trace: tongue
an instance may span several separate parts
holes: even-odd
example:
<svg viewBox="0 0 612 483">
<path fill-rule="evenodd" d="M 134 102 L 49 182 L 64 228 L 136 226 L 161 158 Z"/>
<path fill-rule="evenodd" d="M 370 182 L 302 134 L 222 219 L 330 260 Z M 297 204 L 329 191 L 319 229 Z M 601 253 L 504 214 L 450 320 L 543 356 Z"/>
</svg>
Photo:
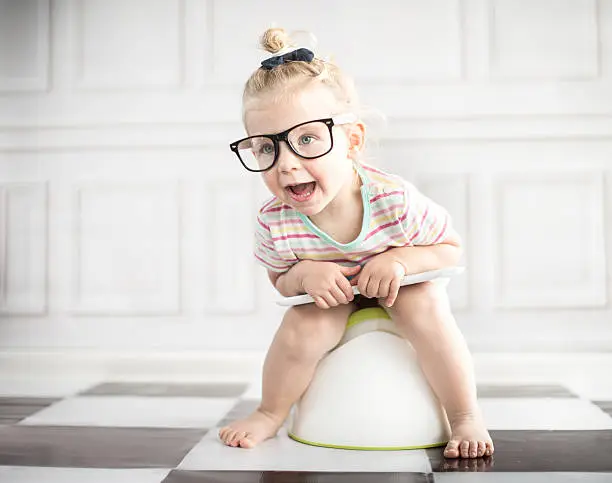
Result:
<svg viewBox="0 0 612 483">
<path fill-rule="evenodd" d="M 301 194 L 305 192 L 314 190 L 315 185 L 314 181 L 309 183 L 305 183 L 297 185 L 291 187 L 292 191 L 297 194 Z"/>
</svg>

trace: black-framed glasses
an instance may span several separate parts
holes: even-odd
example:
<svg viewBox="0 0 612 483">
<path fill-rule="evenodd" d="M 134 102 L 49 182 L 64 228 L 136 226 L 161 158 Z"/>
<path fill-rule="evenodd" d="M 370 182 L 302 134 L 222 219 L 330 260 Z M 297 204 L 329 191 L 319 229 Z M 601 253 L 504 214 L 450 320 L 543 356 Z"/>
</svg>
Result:
<svg viewBox="0 0 612 483">
<path fill-rule="evenodd" d="M 238 157 L 243 166 L 250 172 L 261 172 L 271 169 L 278 159 L 280 148 L 280 141 L 285 141 L 293 153 L 304 159 L 314 159 L 324 156 L 333 149 L 333 137 L 332 130 L 333 126 L 354 122 L 357 118 L 352 112 L 332 117 L 305 122 L 294 126 L 280 133 L 267 135 L 250 136 L 230 144 L 230 148 Z"/>
</svg>

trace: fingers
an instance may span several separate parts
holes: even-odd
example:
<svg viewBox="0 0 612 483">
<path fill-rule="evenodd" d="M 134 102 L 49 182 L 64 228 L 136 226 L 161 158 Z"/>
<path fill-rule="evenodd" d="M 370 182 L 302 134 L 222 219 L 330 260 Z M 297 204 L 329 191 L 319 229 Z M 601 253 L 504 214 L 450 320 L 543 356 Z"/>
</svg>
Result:
<svg viewBox="0 0 612 483">
<path fill-rule="evenodd" d="M 388 293 L 387 298 L 384 303 L 387 307 L 391 307 L 394 303 L 397 298 L 400 286 L 400 278 L 393 278 L 390 284 Z"/>
<path fill-rule="evenodd" d="M 367 297 L 367 288 L 370 276 L 369 275 L 365 275 L 361 272 L 358 282 L 357 286 L 359 291 L 362 295 Z"/>
<path fill-rule="evenodd" d="M 346 302 L 343 303 L 348 303 L 354 299 L 354 295 L 352 287 L 352 283 L 347 280 L 347 279 L 344 278 L 338 281 L 338 285 L 340 289 L 344 294 L 346 298 Z"/>
<path fill-rule="evenodd" d="M 336 303 L 336 305 L 341 304 L 347 304 L 349 301 L 347 296 L 344 292 L 340 287 L 336 286 L 337 287 L 332 287 L 330 291 L 330 294 Z"/>
<path fill-rule="evenodd" d="M 361 266 L 360 265 L 356 265 L 351 267 L 348 267 L 340 265 L 340 270 L 343 275 L 347 276 L 351 276 L 356 274 L 361 270 Z"/>
<path fill-rule="evenodd" d="M 331 307 L 329 306 L 324 298 L 320 296 L 313 296 L 313 299 L 318 307 L 322 309 L 327 309 Z"/>
<path fill-rule="evenodd" d="M 325 309 L 343 304 L 347 304 L 355 298 L 351 287 L 348 281 L 345 278 L 339 285 L 330 288 L 327 292 L 312 296 L 315 303 L 318 307 Z"/>
<path fill-rule="evenodd" d="M 389 291 L 390 285 L 393 279 L 391 278 L 387 278 L 381 280 L 376 297 L 380 298 L 384 298 L 388 296 L 389 295 Z"/>
<path fill-rule="evenodd" d="M 381 280 L 378 278 L 370 277 L 370 278 L 367 285 L 367 291 L 366 296 L 370 298 L 373 298 L 378 296 L 380 291 L 380 286 Z"/>
<path fill-rule="evenodd" d="M 328 305 L 330 307 L 334 307 L 339 305 L 340 304 L 332 294 L 331 291 L 326 293 L 322 294 L 322 296 Z"/>
<path fill-rule="evenodd" d="M 358 283 L 359 292 L 366 297 L 371 298 L 378 297 L 380 292 L 381 279 L 371 276 L 363 276 L 363 274 Z"/>
</svg>

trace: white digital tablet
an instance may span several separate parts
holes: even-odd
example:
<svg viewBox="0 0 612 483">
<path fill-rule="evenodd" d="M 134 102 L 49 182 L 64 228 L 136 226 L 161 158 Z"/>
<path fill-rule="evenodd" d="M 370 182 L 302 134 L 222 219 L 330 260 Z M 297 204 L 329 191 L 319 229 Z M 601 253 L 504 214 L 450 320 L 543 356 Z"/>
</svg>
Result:
<svg viewBox="0 0 612 483">
<path fill-rule="evenodd" d="M 450 268 L 428 271 L 416 274 L 409 275 L 403 278 L 399 285 L 402 286 L 429 281 L 439 278 L 449 278 L 463 272 L 466 267 L 450 267 Z M 283 306 L 290 306 L 314 303 L 314 301 L 310 295 L 305 294 L 289 297 L 283 297 L 278 300 L 276 304 Z M 358 294 L 360 293 L 357 286 L 353 286 L 353 293 Z"/>
</svg>

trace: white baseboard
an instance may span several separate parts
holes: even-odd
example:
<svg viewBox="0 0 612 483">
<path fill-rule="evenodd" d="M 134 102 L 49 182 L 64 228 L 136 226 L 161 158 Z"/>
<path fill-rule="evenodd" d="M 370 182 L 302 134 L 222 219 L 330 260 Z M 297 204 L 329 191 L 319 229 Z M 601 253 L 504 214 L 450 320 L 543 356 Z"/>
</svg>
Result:
<svg viewBox="0 0 612 483">
<path fill-rule="evenodd" d="M 0 377 L 88 377 L 109 381 L 166 381 L 170 382 L 207 381 L 253 381 L 259 379 L 265 352 L 229 351 L 155 353 L 113 353 L 69 351 L 61 352 L 32 352 L 2 351 L 0 355 Z M 612 371 L 612 353 L 473 353 L 477 381 L 483 383 L 561 383 L 573 385 L 599 384 L 609 379 Z"/>
</svg>

